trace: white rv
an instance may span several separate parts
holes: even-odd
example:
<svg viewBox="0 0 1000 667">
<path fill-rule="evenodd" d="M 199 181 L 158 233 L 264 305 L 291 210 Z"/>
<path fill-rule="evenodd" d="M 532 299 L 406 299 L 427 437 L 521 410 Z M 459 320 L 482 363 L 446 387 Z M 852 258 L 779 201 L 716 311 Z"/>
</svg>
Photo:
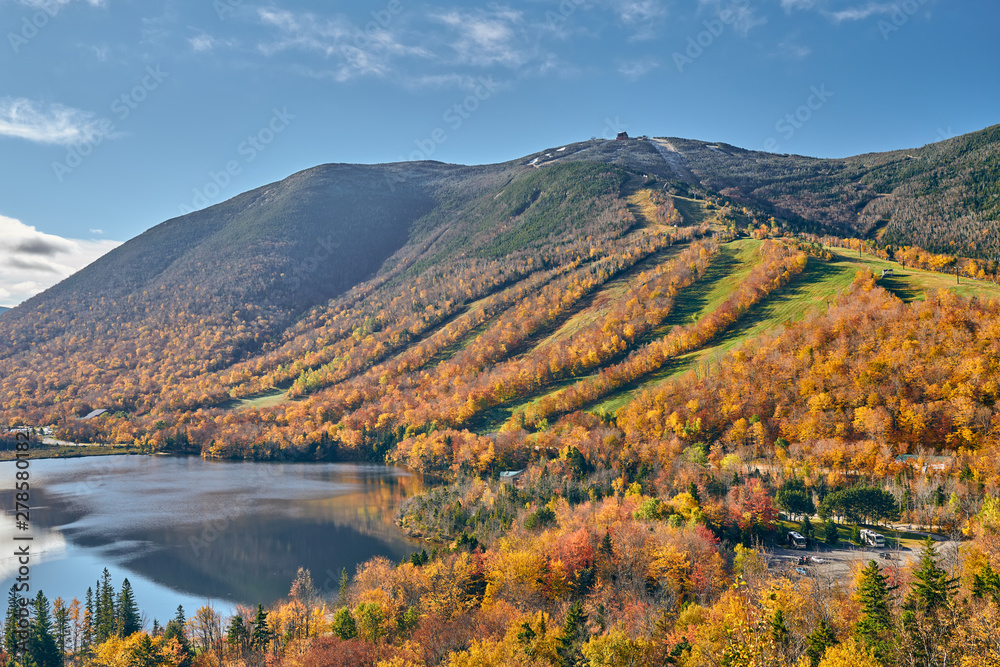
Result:
<svg viewBox="0 0 1000 667">
<path fill-rule="evenodd" d="M 861 543 L 867 546 L 879 548 L 885 548 L 885 539 L 883 535 L 868 529 L 862 529 L 860 532 Z"/>
<path fill-rule="evenodd" d="M 807 549 L 807 541 L 805 537 L 796 531 L 790 531 L 788 534 L 788 542 L 792 549 Z"/>
</svg>

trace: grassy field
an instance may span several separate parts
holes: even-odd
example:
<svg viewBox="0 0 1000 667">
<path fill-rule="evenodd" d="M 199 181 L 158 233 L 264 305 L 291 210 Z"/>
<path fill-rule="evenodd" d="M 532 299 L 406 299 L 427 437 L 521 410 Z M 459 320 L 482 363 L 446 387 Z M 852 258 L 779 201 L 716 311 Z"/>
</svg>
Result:
<svg viewBox="0 0 1000 667">
<path fill-rule="evenodd" d="M 926 538 L 925 534 L 906 531 L 898 531 L 890 527 L 862 524 L 858 524 L 859 529 L 866 528 L 876 531 L 885 537 L 885 550 L 900 550 L 917 552 L 923 547 L 923 543 Z M 863 546 L 851 541 L 854 525 L 850 524 L 836 523 L 839 541 L 840 545 Z M 801 522 L 782 519 L 777 522 L 777 534 L 782 537 L 789 531 L 796 531 L 801 533 Z M 825 534 L 823 530 L 823 524 L 819 519 L 811 518 L 814 534 L 814 538 L 825 544 Z M 944 535 L 937 535 L 938 539 L 945 539 Z"/>
<path fill-rule="evenodd" d="M 575 333 L 596 321 L 604 315 L 608 305 L 622 297 L 639 278 L 642 272 L 668 261 L 686 247 L 685 245 L 674 245 L 652 255 L 641 261 L 606 283 L 591 296 L 581 300 L 582 307 L 551 334 L 538 341 L 534 349 L 540 349 L 556 341 L 572 337 Z"/>
<path fill-rule="evenodd" d="M 243 410 L 253 408 L 261 409 L 271 407 L 285 403 L 290 400 L 284 390 L 280 389 L 274 389 L 255 396 L 237 400 L 232 403 L 230 409 L 237 410 Z"/>
<path fill-rule="evenodd" d="M 713 217 L 705 210 L 703 201 L 672 195 L 675 207 L 683 217 L 685 226 L 692 226 L 699 225 L 703 222 Z"/>
</svg>

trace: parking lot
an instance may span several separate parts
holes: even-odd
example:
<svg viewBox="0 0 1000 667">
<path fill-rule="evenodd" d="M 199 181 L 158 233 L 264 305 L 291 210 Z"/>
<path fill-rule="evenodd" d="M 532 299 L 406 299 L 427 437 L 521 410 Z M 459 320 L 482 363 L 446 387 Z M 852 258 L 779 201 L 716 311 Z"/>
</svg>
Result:
<svg viewBox="0 0 1000 667">
<path fill-rule="evenodd" d="M 769 564 L 771 568 L 787 570 L 792 576 L 807 576 L 826 581 L 831 584 L 838 582 L 846 582 L 851 575 L 853 564 L 875 560 L 884 566 L 905 567 L 920 558 L 920 546 L 907 544 L 899 547 L 879 549 L 842 544 L 834 547 L 821 545 L 805 550 L 799 550 L 782 547 L 774 547 L 769 552 Z M 948 569 L 951 562 L 956 560 L 959 543 L 945 540 L 937 541 L 937 549 L 943 567 Z M 806 562 L 802 563 L 801 558 L 805 558 Z"/>
</svg>

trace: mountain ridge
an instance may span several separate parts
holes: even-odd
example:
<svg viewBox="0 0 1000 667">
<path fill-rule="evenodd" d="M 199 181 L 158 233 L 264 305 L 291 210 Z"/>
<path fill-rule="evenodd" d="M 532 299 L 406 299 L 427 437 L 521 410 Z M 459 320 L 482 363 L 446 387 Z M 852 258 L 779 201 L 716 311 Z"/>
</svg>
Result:
<svg viewBox="0 0 1000 667">
<path fill-rule="evenodd" d="M 12 418 L 33 423 L 62 422 L 74 438 L 138 443 L 156 449 L 195 449 L 212 456 L 262 456 L 278 448 L 381 452 L 408 434 L 441 425 L 491 428 L 540 425 L 569 405 L 591 404 L 616 387 L 633 386 L 682 350 L 697 351 L 782 287 L 820 279 L 831 254 L 803 232 L 870 237 L 858 246 L 890 259 L 895 250 L 883 241 L 906 231 L 905 220 L 886 213 L 886 202 L 908 202 L 905 215 L 963 205 L 956 188 L 966 188 L 967 221 L 991 222 L 992 185 L 976 188 L 995 163 L 998 127 L 921 149 L 832 160 L 765 154 L 716 143 L 670 138 L 580 141 L 489 166 L 450 165 L 432 161 L 375 165 L 320 165 L 154 227 L 2 317 L 0 331 L 0 388 Z M 739 303 L 716 299 L 710 329 L 690 329 L 684 320 L 661 325 L 664 293 L 688 299 L 706 271 L 721 271 L 734 253 L 717 245 L 746 237 L 779 239 L 763 265 L 744 264 Z M 570 381 L 583 382 L 568 395 L 557 394 L 528 411 L 517 403 Z M 100 407 L 115 417 L 79 425 L 73 419 Z M 583 383 L 584 375 L 608 370 L 610 381 Z M 648 290 L 641 281 L 654 273 L 664 284 Z M 801 255 L 791 270 L 781 253 Z M 969 270 L 996 274 L 994 262 Z M 936 177 L 937 191 L 918 190 Z M 681 246 L 686 264 L 673 266 Z"/>
</svg>

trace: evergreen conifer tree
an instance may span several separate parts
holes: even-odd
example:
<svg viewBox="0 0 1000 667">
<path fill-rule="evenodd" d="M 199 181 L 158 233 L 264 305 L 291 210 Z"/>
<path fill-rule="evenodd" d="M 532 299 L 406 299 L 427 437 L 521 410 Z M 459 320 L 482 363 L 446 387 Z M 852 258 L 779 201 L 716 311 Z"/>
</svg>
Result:
<svg viewBox="0 0 1000 667">
<path fill-rule="evenodd" d="M 135 600 L 133 591 L 129 581 L 126 577 L 122 584 L 121 590 L 118 596 L 116 608 L 116 629 L 118 636 L 124 638 L 129 636 L 141 629 L 140 612 Z"/>
<path fill-rule="evenodd" d="M 612 559 L 614 556 L 614 549 L 612 540 L 609 531 L 606 531 L 605 535 L 601 542 L 600 551 L 607 559 Z"/>
<path fill-rule="evenodd" d="M 259 603 L 257 613 L 253 625 L 250 644 L 253 649 L 262 653 L 267 649 L 272 636 L 267 620 L 268 613 L 263 610 L 262 604 Z"/>
<path fill-rule="evenodd" d="M 913 575 L 915 580 L 912 585 L 911 591 L 907 597 L 906 606 L 913 609 L 918 609 L 927 613 L 939 610 L 949 602 L 952 593 L 957 586 L 957 580 L 949 577 L 947 572 L 938 565 L 936 548 L 932 539 L 928 537 L 923 546 L 919 566 Z"/>
<path fill-rule="evenodd" d="M 116 619 L 114 599 L 114 590 L 109 571 L 105 568 L 98 583 L 97 597 L 96 602 L 95 635 L 96 643 L 103 642 L 116 633 Z"/>
<path fill-rule="evenodd" d="M 772 637 L 777 644 L 784 646 L 788 644 L 789 638 L 789 632 L 786 623 L 783 611 L 779 608 L 775 612 L 769 622 Z"/>
<path fill-rule="evenodd" d="M 805 653 L 806 658 L 809 660 L 810 667 L 818 667 L 819 664 L 828 648 L 837 644 L 837 640 L 832 628 L 826 620 L 821 620 L 815 630 L 806 637 L 807 647 Z"/>
<path fill-rule="evenodd" d="M 250 639 L 250 632 L 240 614 L 236 614 L 232 619 L 227 630 L 227 642 L 238 658 L 242 658 L 248 650 Z"/>
<path fill-rule="evenodd" d="M 69 611 L 61 597 L 56 599 L 53 604 L 54 636 L 58 647 L 61 654 L 65 654 L 68 641 L 70 638 L 70 618 Z"/>
<path fill-rule="evenodd" d="M 175 617 L 167 623 L 163 635 L 164 641 L 168 641 L 173 638 L 177 640 L 183 651 L 184 657 L 181 663 L 178 667 L 188 667 L 191 662 L 191 648 L 185 630 L 186 619 L 182 605 L 178 605 Z"/>
<path fill-rule="evenodd" d="M 587 616 L 583 611 L 582 603 L 578 601 L 572 604 L 567 614 L 559 640 L 559 645 L 557 651 L 564 667 L 571 667 L 576 664 L 582 655 L 580 648 L 586 639 L 586 628 Z"/>
<path fill-rule="evenodd" d="M 17 634 L 19 609 L 21 608 L 20 599 L 17 589 L 16 583 L 10 587 L 8 598 L 8 605 L 5 618 L 4 631 L 4 650 L 10 660 L 14 658 L 13 657 L 17 652 L 18 639 Z"/>
<path fill-rule="evenodd" d="M 828 519 L 824 524 L 824 535 L 826 544 L 833 546 L 839 543 L 839 532 L 836 524 L 832 519 Z"/>
<path fill-rule="evenodd" d="M 858 589 L 858 595 L 862 606 L 860 619 L 855 627 L 854 634 L 861 642 L 872 650 L 879 661 L 885 663 L 888 658 L 893 643 L 893 620 L 889 605 L 889 595 L 893 589 L 888 586 L 886 577 L 881 571 L 877 563 L 872 559 L 863 570 Z"/>
<path fill-rule="evenodd" d="M 941 663 L 938 659 L 951 643 L 952 635 L 960 615 L 948 612 L 957 581 L 938 565 L 938 556 L 933 540 L 928 537 L 922 550 L 919 565 L 913 574 L 914 581 L 903 605 L 901 619 L 908 643 L 909 652 L 916 664 L 929 665 Z"/>
<path fill-rule="evenodd" d="M 357 636 L 357 627 L 356 622 L 350 610 L 346 607 L 342 607 L 335 613 L 332 624 L 332 630 L 333 634 L 344 640 L 351 639 Z"/>
<path fill-rule="evenodd" d="M 63 657 L 52 634 L 52 623 L 48 600 L 40 590 L 32 603 L 32 609 L 34 618 L 28 643 L 28 650 L 25 661 L 26 667 L 63 667 Z"/>
</svg>

